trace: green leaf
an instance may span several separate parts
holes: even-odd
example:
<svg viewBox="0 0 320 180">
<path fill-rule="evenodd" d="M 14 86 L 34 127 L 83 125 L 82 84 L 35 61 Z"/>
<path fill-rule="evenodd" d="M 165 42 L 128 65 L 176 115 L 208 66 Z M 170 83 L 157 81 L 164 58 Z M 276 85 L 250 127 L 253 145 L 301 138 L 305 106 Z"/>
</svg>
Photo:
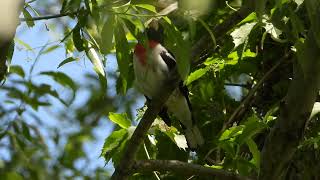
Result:
<svg viewBox="0 0 320 180">
<path fill-rule="evenodd" d="M 90 50 L 86 51 L 87 55 L 91 61 L 93 65 L 94 69 L 97 74 L 102 76 L 105 77 L 105 75 L 104 66 L 102 61 L 96 50 L 89 44 L 89 49 Z"/>
<path fill-rule="evenodd" d="M 123 129 L 120 130 L 112 132 L 112 134 L 107 137 L 104 143 L 101 155 L 102 156 L 104 157 L 106 162 L 108 162 L 114 155 L 114 154 L 118 153 L 117 149 L 118 149 L 122 142 L 126 139 L 128 135 L 127 130 Z"/>
<path fill-rule="evenodd" d="M 15 37 L 14 40 L 15 42 L 23 46 L 29 51 L 33 51 L 33 50 L 30 45 L 19 39 Z"/>
<path fill-rule="evenodd" d="M 244 43 L 248 38 L 251 31 L 254 27 L 256 24 L 256 22 L 252 22 L 250 23 L 246 23 L 241 26 L 233 31 L 230 35 L 232 36 L 234 45 L 235 45 L 234 48 L 236 48 L 240 45 Z"/>
<path fill-rule="evenodd" d="M 191 84 L 192 82 L 197 80 L 207 73 L 207 70 L 208 72 L 209 68 L 201 68 L 199 69 L 198 69 L 190 74 L 187 79 L 186 84 L 187 85 Z"/>
<path fill-rule="evenodd" d="M 242 134 L 244 127 L 242 124 L 241 126 L 239 126 L 231 127 L 223 132 L 220 137 L 219 140 L 220 141 L 226 140 L 240 135 L 241 134 Z"/>
<path fill-rule="evenodd" d="M 46 54 L 51 52 L 55 50 L 61 46 L 59 45 L 54 45 L 50 47 L 49 47 L 42 52 L 41 54 Z"/>
<path fill-rule="evenodd" d="M 54 80 L 63 86 L 71 88 L 74 92 L 75 90 L 76 92 L 77 86 L 71 78 L 65 74 L 61 72 L 58 72 L 49 71 L 45 72 L 42 72 L 39 74 L 44 75 L 51 76 Z"/>
<path fill-rule="evenodd" d="M 155 6 L 154 6 L 150 4 L 135 4 L 136 7 L 139 7 L 147 10 L 152 12 L 157 13 Z"/>
<path fill-rule="evenodd" d="M 75 28 L 72 30 L 73 38 L 74 45 L 79 52 L 83 51 L 84 49 L 85 51 L 84 40 L 82 39 L 81 32 L 80 34 L 81 29 L 79 24 L 77 24 Z"/>
<path fill-rule="evenodd" d="M 312 118 L 320 112 L 320 102 L 315 102 L 311 113 L 309 119 L 311 119 Z"/>
<path fill-rule="evenodd" d="M 246 143 L 248 145 L 249 149 L 252 154 L 253 158 L 253 162 L 258 169 L 260 166 L 260 151 L 259 151 L 256 143 L 255 143 L 251 138 L 247 140 Z"/>
<path fill-rule="evenodd" d="M 180 75 L 183 80 L 188 76 L 190 69 L 190 64 L 191 58 L 190 60 L 191 50 L 191 46 L 190 41 L 184 40 L 181 32 L 177 30 L 175 26 L 172 24 L 164 23 L 166 39 L 165 37 L 165 46 L 167 46 L 169 50 L 171 50 L 175 56 L 177 62 L 178 70 L 178 71 Z"/>
<path fill-rule="evenodd" d="M 7 180 L 23 180 L 24 179 L 21 175 L 16 172 L 6 172 L 4 176 L 4 179 Z"/>
<path fill-rule="evenodd" d="M 249 139 L 263 130 L 268 127 L 265 123 L 261 122 L 259 118 L 257 116 L 253 115 L 254 116 L 249 117 L 247 122 L 245 122 L 244 127 L 242 134 L 238 136 L 236 142 L 240 144 L 238 145 L 241 145 L 247 141 Z"/>
<path fill-rule="evenodd" d="M 24 122 L 22 122 L 22 132 L 25 138 L 26 138 L 30 141 L 32 141 L 32 139 L 29 129 L 28 125 Z"/>
<path fill-rule="evenodd" d="M 64 60 L 59 64 L 57 68 L 59 68 L 64 65 L 71 62 L 78 60 L 78 58 L 70 57 Z"/>
<path fill-rule="evenodd" d="M 17 65 L 11 65 L 10 68 L 9 72 L 11 73 L 15 73 L 16 74 L 23 78 L 25 77 L 25 73 L 22 67 Z"/>
<path fill-rule="evenodd" d="M 123 28 L 122 23 L 118 22 L 121 20 L 119 18 L 118 20 L 115 29 L 115 35 L 116 49 L 116 53 L 117 61 L 120 73 L 120 77 L 118 79 L 121 77 L 121 84 L 126 86 L 120 86 L 122 87 L 122 91 L 119 91 L 124 94 L 125 94 L 127 90 L 127 86 L 129 77 L 129 65 L 131 61 L 130 50 L 129 45 L 127 41 L 125 32 Z"/>
<path fill-rule="evenodd" d="M 32 17 L 28 11 L 29 10 L 23 9 L 23 14 L 26 20 L 26 22 L 28 26 L 29 27 L 33 27 L 35 24 L 32 18 Z"/>
<path fill-rule="evenodd" d="M 102 41 L 100 45 L 101 52 L 102 54 L 106 54 L 110 53 L 110 52 L 113 47 L 113 37 L 115 26 L 115 17 L 112 15 L 110 15 L 107 20 L 103 26 L 101 33 L 101 37 Z"/>
<path fill-rule="evenodd" d="M 128 118 L 126 113 L 119 114 L 117 113 L 110 112 L 108 118 L 109 116 L 109 119 L 113 122 L 117 124 L 122 128 L 126 129 L 130 127 L 131 126 L 131 122 Z"/>
</svg>

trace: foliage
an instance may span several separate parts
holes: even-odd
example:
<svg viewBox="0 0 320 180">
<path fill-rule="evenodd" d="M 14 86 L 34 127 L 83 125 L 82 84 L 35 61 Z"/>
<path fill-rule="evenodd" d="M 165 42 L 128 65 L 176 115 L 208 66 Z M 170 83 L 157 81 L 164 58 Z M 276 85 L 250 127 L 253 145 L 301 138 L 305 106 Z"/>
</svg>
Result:
<svg viewBox="0 0 320 180">
<path fill-rule="evenodd" d="M 52 45 L 47 45 L 39 51 L 29 72 L 21 65 L 10 65 L 6 80 L 0 89 L 3 99 L 0 105 L 1 126 L 0 130 L 1 148 L 10 155 L 6 160 L 1 156 L 0 176 L 8 179 L 81 178 L 107 178 L 110 172 L 100 167 L 86 173 L 75 165 L 78 160 L 89 160 L 83 147 L 89 142 L 95 141 L 94 128 L 101 126 L 107 116 L 114 126 L 112 131 L 101 148 L 101 155 L 107 163 L 111 160 L 114 166 L 118 164 L 124 149 L 142 115 L 145 111 L 145 107 L 139 108 L 136 119 L 130 113 L 139 96 L 133 91 L 134 78 L 131 60 L 133 48 L 137 41 L 145 42 L 144 29 L 152 19 L 158 19 L 164 28 L 165 44 L 177 59 L 179 73 L 189 88 L 193 114 L 207 143 L 195 153 L 190 153 L 183 142 L 182 129 L 175 120 L 170 128 L 160 119 L 155 120 L 138 154 L 136 159 L 173 159 L 230 171 L 246 176 L 254 176 L 260 173 L 260 154 L 269 131 L 279 116 L 279 109 L 286 94 L 293 75 L 292 67 L 296 63 L 307 73 L 306 60 L 314 56 L 305 43 L 308 33 L 313 33 L 316 47 L 320 48 L 319 26 L 319 12 L 320 6 L 317 1 L 289 0 L 266 0 L 256 1 L 254 10 L 236 24 L 222 37 L 215 37 L 214 27 L 222 23 L 235 11 L 249 5 L 251 1 L 234 0 L 227 3 L 217 0 L 209 1 L 198 9 L 189 5 L 186 0 L 178 6 L 178 10 L 168 14 L 161 14 L 162 6 L 154 1 L 144 0 L 120 1 L 100 0 L 62 0 L 56 6 L 61 7 L 60 12 L 63 16 L 68 16 L 68 23 L 64 24 L 58 18 L 53 21 L 64 31 L 61 41 Z M 319 145 L 320 139 L 318 118 L 319 106 L 318 101 L 314 107 L 304 137 L 286 173 L 288 178 L 312 179 L 319 178 L 318 172 L 319 164 L 313 159 L 319 159 Z M 80 60 L 83 55 L 89 59 L 96 74 L 87 75 L 85 83 L 76 82 L 74 77 L 68 75 L 62 68 Z M 44 16 L 42 5 L 50 6 L 52 1 L 41 1 L 33 0 L 25 3 L 22 13 L 29 28 L 43 21 L 36 21 L 37 16 Z M 35 75 L 33 70 L 40 57 L 52 52 L 63 47 L 67 57 L 50 70 L 42 70 Z M 59 127 L 49 127 L 39 113 L 42 108 L 55 108 L 58 101 L 64 107 L 54 112 L 64 127 L 76 128 L 65 134 Z M 214 45 L 200 51 L 209 56 L 199 60 L 190 60 L 192 45 L 195 45 L 204 34 L 208 34 L 208 40 Z M 107 72 L 105 66 L 110 54 L 117 59 L 117 72 Z M 31 53 L 35 50 L 27 43 L 15 37 L 15 45 Z M 190 178 L 170 172 L 158 174 L 161 179 L 177 179 Z M 75 105 L 75 100 L 80 96 L 83 89 L 89 91 L 89 96 L 82 105 Z M 37 83 L 35 76 L 51 77 L 52 83 Z M 154 174 L 138 174 L 133 175 L 133 179 L 155 178 Z M 57 85 L 61 88 L 67 89 L 67 96 L 56 89 Z M 110 94 L 110 89 L 116 91 L 117 95 Z M 110 85 L 109 81 L 115 81 L 114 87 Z M 51 149 L 50 143 L 54 144 L 55 149 Z"/>
</svg>

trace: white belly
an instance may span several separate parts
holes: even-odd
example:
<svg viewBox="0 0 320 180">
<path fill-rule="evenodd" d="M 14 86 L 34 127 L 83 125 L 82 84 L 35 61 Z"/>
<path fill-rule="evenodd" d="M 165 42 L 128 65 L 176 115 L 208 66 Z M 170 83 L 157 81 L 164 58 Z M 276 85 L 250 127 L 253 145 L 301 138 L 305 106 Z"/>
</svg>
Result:
<svg viewBox="0 0 320 180">
<path fill-rule="evenodd" d="M 139 91 L 151 99 L 156 96 L 157 96 L 163 86 L 163 83 L 167 77 L 168 73 L 169 73 L 166 67 L 159 67 L 159 65 L 152 63 L 148 63 L 148 62 L 144 65 L 140 64 L 139 61 L 135 60 L 132 62 L 134 63 L 135 79 L 135 85 L 138 90 Z"/>
</svg>

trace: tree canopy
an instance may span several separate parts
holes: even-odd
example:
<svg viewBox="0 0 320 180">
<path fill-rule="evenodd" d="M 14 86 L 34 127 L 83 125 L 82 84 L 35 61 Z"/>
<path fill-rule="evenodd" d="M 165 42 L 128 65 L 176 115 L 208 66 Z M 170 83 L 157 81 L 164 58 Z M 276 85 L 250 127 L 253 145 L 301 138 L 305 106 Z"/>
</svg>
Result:
<svg viewBox="0 0 320 180">
<path fill-rule="evenodd" d="M 178 179 L 318 179 L 320 170 L 319 148 L 320 136 L 319 112 L 320 58 L 320 0 L 232 0 L 228 1 L 210 0 L 157 0 L 79 0 L 39 1 L 5 0 L 0 3 L 0 85 L 1 102 L 0 107 L 0 177 L 11 179 Z M 134 88 L 134 75 L 132 61 L 133 48 L 138 41 L 144 43 L 147 39 L 145 31 L 151 21 L 158 21 L 164 29 L 164 44 L 177 58 L 177 76 L 170 79 L 157 98 L 142 107 L 137 107 L 138 102 L 145 100 Z M 174 120 L 172 127 L 167 126 L 157 114 L 173 90 L 178 86 L 180 77 L 188 87 L 194 117 L 205 140 L 205 145 L 193 152 L 188 149 L 179 122 Z M 27 25 L 27 31 L 35 31 L 35 26 L 41 26 L 58 38 L 39 47 L 30 47 L 28 40 L 20 40 Z M 88 156 L 94 153 L 104 159 L 107 167 L 99 166 L 91 168 L 87 165 L 93 160 Z M 98 140 L 98 129 L 108 133 L 102 146 L 94 150 L 92 144 Z M 29 63 L 17 59 L 17 53 L 22 51 L 32 54 L 26 58 Z M 88 71 L 74 70 L 74 64 L 87 64 Z M 54 65 L 41 65 L 42 57 L 50 58 Z"/>
</svg>

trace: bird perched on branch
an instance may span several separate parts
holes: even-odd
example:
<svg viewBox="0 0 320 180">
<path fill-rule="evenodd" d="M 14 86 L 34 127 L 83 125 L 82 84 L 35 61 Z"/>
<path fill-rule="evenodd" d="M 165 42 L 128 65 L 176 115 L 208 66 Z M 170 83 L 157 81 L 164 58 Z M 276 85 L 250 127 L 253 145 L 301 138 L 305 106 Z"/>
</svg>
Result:
<svg viewBox="0 0 320 180">
<path fill-rule="evenodd" d="M 163 28 L 156 22 L 151 22 L 149 26 L 146 30 L 148 41 L 146 44 L 147 47 L 140 43 L 135 46 L 133 60 L 134 69 L 136 81 L 136 86 L 139 91 L 145 95 L 148 102 L 158 95 L 161 88 L 165 88 L 165 82 L 172 73 L 171 73 L 176 67 L 176 61 L 173 55 L 161 44 L 163 40 Z M 162 118 L 167 125 L 170 126 L 171 122 L 168 112 L 172 113 L 179 121 L 187 141 L 189 148 L 193 150 L 201 146 L 204 142 L 203 138 L 193 118 L 191 110 L 191 104 L 188 95 L 188 90 L 181 80 L 178 88 L 174 90 L 159 113 L 158 115 Z"/>
</svg>

